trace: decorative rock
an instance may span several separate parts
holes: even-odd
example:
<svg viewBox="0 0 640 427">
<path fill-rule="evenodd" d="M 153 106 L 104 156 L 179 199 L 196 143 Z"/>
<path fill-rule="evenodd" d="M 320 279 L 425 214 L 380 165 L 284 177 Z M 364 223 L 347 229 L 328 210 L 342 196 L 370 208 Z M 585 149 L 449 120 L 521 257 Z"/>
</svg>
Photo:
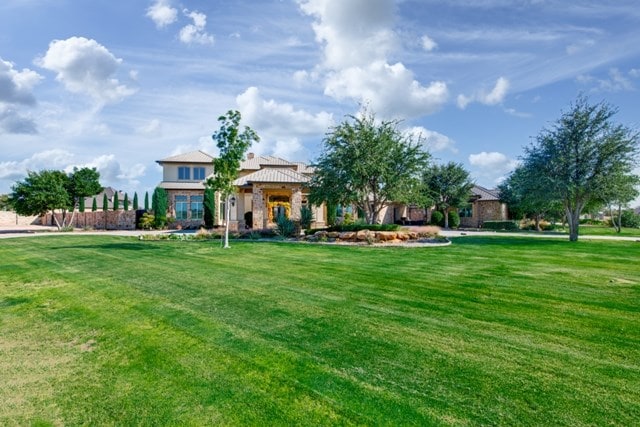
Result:
<svg viewBox="0 0 640 427">
<path fill-rule="evenodd" d="M 378 232 L 376 236 L 379 240 L 384 241 L 391 241 L 396 239 L 397 234 L 396 232 L 386 231 L 380 231 L 382 232 Z"/>
<path fill-rule="evenodd" d="M 339 237 L 340 233 L 336 231 L 331 231 L 333 232 L 328 232 L 327 235 L 328 238 L 334 239 Z"/>
<path fill-rule="evenodd" d="M 322 230 L 314 233 L 314 236 L 319 237 L 323 237 L 327 236 L 328 232 L 324 230 Z"/>
<path fill-rule="evenodd" d="M 356 237 L 356 232 L 350 231 L 345 231 L 347 232 L 343 232 L 339 233 L 338 238 L 341 240 L 354 240 Z"/>
<path fill-rule="evenodd" d="M 359 230 L 356 234 L 356 239 L 359 240 L 367 240 L 369 237 L 370 239 L 371 231 L 366 229 L 364 230 Z"/>
<path fill-rule="evenodd" d="M 402 241 L 410 240 L 409 239 L 409 235 L 407 233 L 403 232 L 398 232 L 397 234 L 397 238 Z"/>
</svg>

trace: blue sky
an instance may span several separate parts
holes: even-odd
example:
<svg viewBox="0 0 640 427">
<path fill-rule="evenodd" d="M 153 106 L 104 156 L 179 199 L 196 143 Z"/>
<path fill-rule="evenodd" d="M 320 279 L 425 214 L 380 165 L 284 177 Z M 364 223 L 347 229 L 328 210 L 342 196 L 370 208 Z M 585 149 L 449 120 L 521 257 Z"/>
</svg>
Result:
<svg viewBox="0 0 640 427">
<path fill-rule="evenodd" d="M 640 86 L 640 9 L 637 0 L 602 1 L 492 0 L 216 0 L 91 0 L 2 0 L 0 10 L 0 193 L 4 193 L 29 170 L 91 166 L 101 171 L 102 183 L 128 192 L 152 190 L 162 177 L 155 160 L 197 148 L 216 155 L 211 135 L 218 127 L 217 117 L 229 109 L 240 109 L 245 123 L 255 129 L 263 140 L 250 151 L 304 161 L 316 159 L 326 130 L 366 104 L 382 119 L 401 118 L 403 130 L 421 135 L 435 160 L 463 162 L 478 184 L 493 188 L 515 165 L 524 147 L 582 92 L 595 102 L 604 100 L 619 108 L 616 121 L 640 129 L 638 90 Z"/>
</svg>

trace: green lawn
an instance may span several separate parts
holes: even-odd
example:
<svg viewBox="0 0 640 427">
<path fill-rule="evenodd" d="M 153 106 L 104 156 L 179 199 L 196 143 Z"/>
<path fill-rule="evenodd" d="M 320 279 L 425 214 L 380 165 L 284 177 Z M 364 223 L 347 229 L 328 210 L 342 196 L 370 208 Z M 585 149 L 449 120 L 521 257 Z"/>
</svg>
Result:
<svg viewBox="0 0 640 427">
<path fill-rule="evenodd" d="M 0 252 L 0 424 L 211 425 L 325 425 L 329 424 L 390 425 L 637 425 L 640 412 L 640 244 L 635 242 L 570 241 L 500 237 L 465 237 L 444 248 L 379 248 L 240 242 L 223 251 L 217 242 L 143 241 L 121 237 L 68 235 L 1 240 Z"/>
</svg>

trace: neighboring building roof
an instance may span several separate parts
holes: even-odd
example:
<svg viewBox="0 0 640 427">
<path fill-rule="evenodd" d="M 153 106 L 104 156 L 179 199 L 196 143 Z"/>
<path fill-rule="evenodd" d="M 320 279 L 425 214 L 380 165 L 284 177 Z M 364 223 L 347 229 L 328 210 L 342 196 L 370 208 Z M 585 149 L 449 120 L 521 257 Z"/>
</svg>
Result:
<svg viewBox="0 0 640 427">
<path fill-rule="evenodd" d="M 298 173 L 307 174 L 313 174 L 315 171 L 315 167 L 302 162 L 294 162 L 295 165 L 297 165 L 297 171 Z"/>
<path fill-rule="evenodd" d="M 310 180 L 308 177 L 293 170 L 285 168 L 264 168 L 266 169 L 261 169 L 248 175 L 236 179 L 233 184 L 237 186 L 243 186 L 252 183 L 306 183 Z"/>
<path fill-rule="evenodd" d="M 479 201 L 500 201 L 498 190 L 496 189 L 487 189 L 478 185 L 474 185 L 472 189 L 472 197 Z"/>
<path fill-rule="evenodd" d="M 214 158 L 210 155 L 200 150 L 191 152 L 187 153 L 183 153 L 160 160 L 156 162 L 160 164 L 165 163 L 202 163 L 211 164 Z"/>
<path fill-rule="evenodd" d="M 170 181 L 163 181 L 158 184 L 158 187 L 162 188 L 166 190 L 204 190 L 205 186 L 203 181 L 180 182 Z"/>
</svg>

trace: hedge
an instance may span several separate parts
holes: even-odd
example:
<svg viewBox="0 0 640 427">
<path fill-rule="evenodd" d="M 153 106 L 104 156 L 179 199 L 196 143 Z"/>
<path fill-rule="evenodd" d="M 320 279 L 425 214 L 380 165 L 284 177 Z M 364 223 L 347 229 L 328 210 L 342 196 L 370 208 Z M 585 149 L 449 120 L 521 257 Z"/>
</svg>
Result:
<svg viewBox="0 0 640 427">
<path fill-rule="evenodd" d="M 516 222 L 512 221 L 486 221 L 482 224 L 482 228 L 490 230 L 503 230 L 510 231 L 519 230 L 519 226 Z"/>
</svg>

